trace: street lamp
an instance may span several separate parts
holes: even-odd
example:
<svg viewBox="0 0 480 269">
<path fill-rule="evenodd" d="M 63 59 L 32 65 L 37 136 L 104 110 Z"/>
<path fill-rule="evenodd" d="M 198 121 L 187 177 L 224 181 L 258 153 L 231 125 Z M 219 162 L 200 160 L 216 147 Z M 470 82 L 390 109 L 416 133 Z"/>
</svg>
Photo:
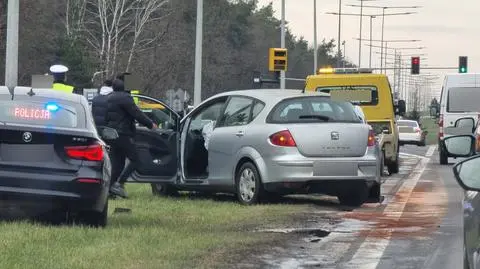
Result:
<svg viewBox="0 0 480 269">
<path fill-rule="evenodd" d="M 366 1 L 377 1 L 375 0 L 357 0 L 361 2 L 360 7 L 360 23 L 359 36 L 360 40 L 359 45 L 359 66 L 357 67 L 361 68 L 361 45 L 363 22 L 363 6 L 364 8 L 363 2 Z"/>
<path fill-rule="evenodd" d="M 380 40 L 373 40 L 371 36 L 370 37 L 370 68 L 371 68 L 372 51 L 373 46 L 372 42 L 383 42 Z M 418 42 L 422 40 L 388 40 L 386 41 L 384 40 L 385 43 L 396 42 Z M 356 39 L 358 40 L 358 38 L 353 38 Z"/>
<path fill-rule="evenodd" d="M 8 88 L 17 86 L 18 82 L 18 47 L 19 25 L 19 0 L 9 0 L 7 10 L 7 29 L 5 67 L 5 84 Z"/>
<path fill-rule="evenodd" d="M 382 29 L 381 33 L 382 45 L 383 47 L 384 31 L 384 26 L 385 16 L 387 16 L 387 14 L 385 14 L 385 10 L 388 9 L 400 9 L 398 8 L 412 9 L 421 8 L 421 6 L 370 6 L 360 5 L 361 9 L 363 9 L 363 7 L 369 8 L 373 8 L 382 9 Z M 405 15 L 416 14 L 412 12 L 406 12 L 402 14 L 395 14 L 398 15 Z M 381 69 L 383 69 L 383 61 L 381 58 Z M 359 5 L 347 5 L 350 6 L 355 7 L 359 7 Z M 383 53 L 383 48 L 382 51 Z"/>
<path fill-rule="evenodd" d="M 201 101 L 202 79 L 202 56 L 203 34 L 203 0 L 197 0 L 197 9 L 196 28 L 196 32 L 195 55 L 194 78 L 194 106 L 199 105 Z"/>
<path fill-rule="evenodd" d="M 318 65 L 317 60 L 317 49 L 318 51 L 317 44 L 317 4 L 316 6 L 317 1 L 315 0 L 313 0 L 314 12 L 314 50 L 314 70 L 313 74 L 315 74 L 317 70 Z"/>
</svg>

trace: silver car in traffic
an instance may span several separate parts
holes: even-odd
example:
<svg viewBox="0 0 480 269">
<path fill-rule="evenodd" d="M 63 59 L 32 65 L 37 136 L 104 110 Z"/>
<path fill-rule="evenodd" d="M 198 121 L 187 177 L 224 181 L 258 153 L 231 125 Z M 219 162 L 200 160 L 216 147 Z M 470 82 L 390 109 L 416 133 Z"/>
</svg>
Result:
<svg viewBox="0 0 480 269">
<path fill-rule="evenodd" d="M 258 89 L 226 92 L 214 96 L 204 101 L 184 117 L 179 124 L 178 178 L 152 185 L 155 193 L 171 194 L 179 190 L 206 190 L 210 192 L 231 192 L 236 194 L 242 204 L 253 204 L 268 198 L 281 195 L 319 193 L 337 196 L 342 204 L 358 206 L 369 200 L 380 201 L 380 162 L 378 145 L 372 128 L 362 120 L 356 112 L 353 105 L 347 102 L 332 101 L 327 93 L 303 93 L 299 90 Z"/>
</svg>

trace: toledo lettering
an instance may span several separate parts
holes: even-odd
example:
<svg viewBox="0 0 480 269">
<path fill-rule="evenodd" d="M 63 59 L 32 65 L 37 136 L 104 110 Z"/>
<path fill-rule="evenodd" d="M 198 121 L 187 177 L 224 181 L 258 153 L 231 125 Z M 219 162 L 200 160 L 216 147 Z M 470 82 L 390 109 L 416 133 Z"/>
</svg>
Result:
<svg viewBox="0 0 480 269">
<path fill-rule="evenodd" d="M 14 116 L 18 118 L 28 119 L 43 120 L 49 120 L 51 117 L 50 111 L 42 109 L 26 108 L 22 108 L 16 107 L 14 110 Z"/>
</svg>

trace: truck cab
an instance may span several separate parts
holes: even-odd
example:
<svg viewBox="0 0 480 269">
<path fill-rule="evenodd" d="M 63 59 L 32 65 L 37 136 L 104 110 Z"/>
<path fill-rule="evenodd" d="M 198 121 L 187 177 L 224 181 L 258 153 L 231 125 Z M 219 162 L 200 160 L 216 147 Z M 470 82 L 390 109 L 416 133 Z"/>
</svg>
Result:
<svg viewBox="0 0 480 269">
<path fill-rule="evenodd" d="M 389 174 L 398 173 L 399 169 L 399 135 L 396 120 L 396 115 L 403 115 L 405 112 L 405 101 L 399 100 L 397 106 L 394 101 L 391 88 L 387 76 L 383 74 L 373 74 L 372 70 L 367 69 L 347 68 L 320 68 L 316 75 L 311 75 L 307 77 L 304 91 L 309 92 L 315 91 L 329 93 L 332 99 L 350 102 L 361 107 L 365 114 L 367 122 L 371 125 L 379 139 L 380 147 L 383 153 L 384 163 L 388 167 Z"/>
</svg>

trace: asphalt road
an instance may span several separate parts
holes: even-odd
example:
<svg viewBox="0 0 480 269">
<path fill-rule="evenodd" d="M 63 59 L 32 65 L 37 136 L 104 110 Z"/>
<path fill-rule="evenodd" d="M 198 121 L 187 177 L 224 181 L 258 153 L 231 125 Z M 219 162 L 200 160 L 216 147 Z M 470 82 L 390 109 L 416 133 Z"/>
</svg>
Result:
<svg viewBox="0 0 480 269">
<path fill-rule="evenodd" d="M 311 211 L 304 213 L 309 216 L 308 221 L 283 229 L 266 230 L 261 232 L 285 232 L 300 233 L 299 239 L 288 243 L 284 246 L 273 247 L 269 253 L 258 255 L 246 263 L 236 265 L 240 268 L 318 268 L 345 269 L 406 269 L 428 268 L 443 269 L 462 268 L 463 256 L 462 221 L 461 201 L 464 194 L 453 177 L 452 164 L 456 161 L 451 158 L 449 166 L 440 166 L 435 145 L 430 147 L 404 146 L 401 150 L 401 169 L 399 174 L 386 177 L 382 189 L 385 199 L 381 204 L 367 204 L 358 209 L 350 210 L 340 207 L 333 198 L 320 198 Z"/>
</svg>

